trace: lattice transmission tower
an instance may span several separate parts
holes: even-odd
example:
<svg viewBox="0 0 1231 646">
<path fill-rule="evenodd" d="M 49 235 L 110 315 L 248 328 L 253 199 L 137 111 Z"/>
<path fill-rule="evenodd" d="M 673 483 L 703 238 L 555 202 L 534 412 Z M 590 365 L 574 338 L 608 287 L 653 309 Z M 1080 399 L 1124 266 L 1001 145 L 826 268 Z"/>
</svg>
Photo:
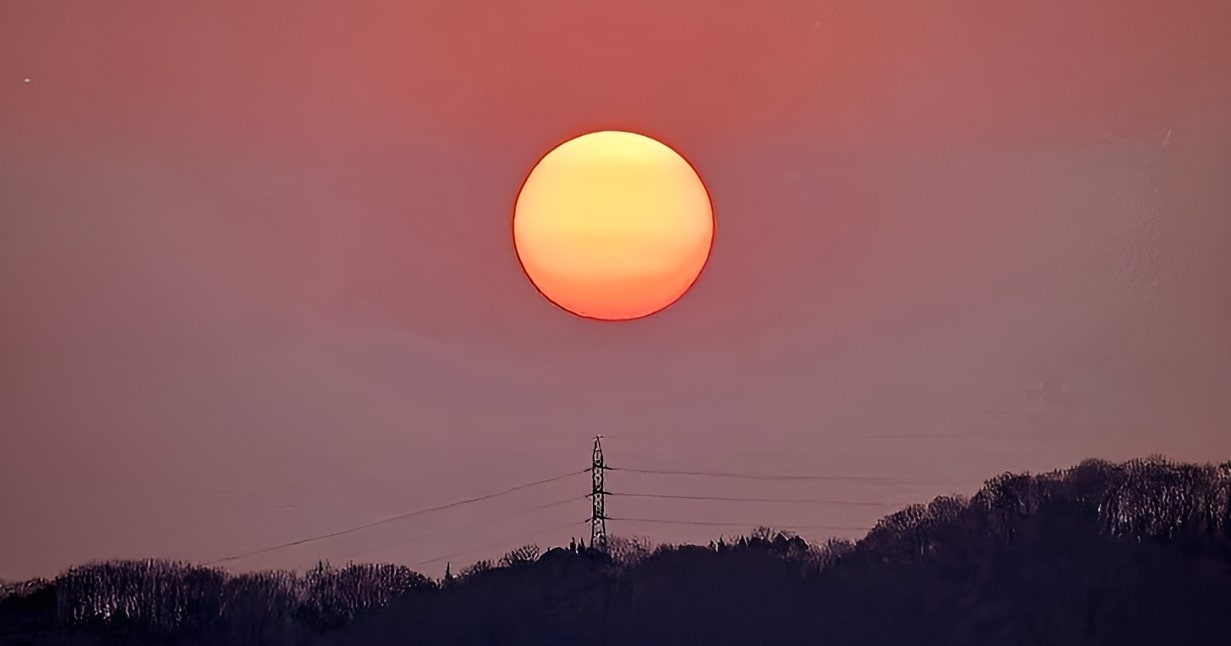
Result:
<svg viewBox="0 0 1231 646">
<path fill-rule="evenodd" d="M 597 435 L 594 440 L 592 466 L 592 490 L 590 496 L 592 500 L 592 515 L 590 519 L 591 529 L 591 548 L 605 551 L 607 546 L 605 503 L 604 473 L 606 468 L 604 462 L 601 443 L 601 435 Z"/>
</svg>

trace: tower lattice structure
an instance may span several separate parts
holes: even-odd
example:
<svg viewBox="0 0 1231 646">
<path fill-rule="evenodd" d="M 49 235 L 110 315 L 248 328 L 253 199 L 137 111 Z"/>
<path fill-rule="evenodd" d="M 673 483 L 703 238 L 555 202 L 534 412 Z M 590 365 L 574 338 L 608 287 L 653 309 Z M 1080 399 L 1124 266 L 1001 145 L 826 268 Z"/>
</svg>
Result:
<svg viewBox="0 0 1231 646">
<path fill-rule="evenodd" d="M 591 549 L 605 550 L 607 546 L 607 540 L 605 506 L 605 497 L 606 493 L 604 485 L 605 466 L 601 443 L 602 435 L 597 435 L 594 440 L 592 466 L 592 490 L 590 495 L 592 502 L 592 514 L 590 519 L 591 529 Z"/>
</svg>

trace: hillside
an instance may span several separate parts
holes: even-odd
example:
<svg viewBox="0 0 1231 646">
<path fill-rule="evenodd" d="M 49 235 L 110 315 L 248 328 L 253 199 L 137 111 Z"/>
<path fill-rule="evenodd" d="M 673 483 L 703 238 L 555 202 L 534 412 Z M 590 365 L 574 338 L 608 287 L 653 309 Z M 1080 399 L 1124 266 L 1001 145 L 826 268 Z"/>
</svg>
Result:
<svg viewBox="0 0 1231 646">
<path fill-rule="evenodd" d="M 1046 474 L 1004 474 L 991 479 L 972 499 L 944 497 L 888 515 L 861 541 L 815 544 L 767 529 L 705 546 L 646 546 L 616 538 L 607 554 L 584 548 L 515 549 L 497 563 L 477 563 L 444 580 L 433 580 L 398 565 L 321 566 L 306 573 L 268 572 L 233 576 L 217 569 L 157 561 L 90 564 L 69 569 L 53 580 L 9 585 L 0 604 L 0 643 L 9 644 L 580 644 L 785 644 L 790 643 L 962 645 L 1067 644 L 1224 644 L 1231 633 L 1231 462 L 1215 465 L 1178 464 L 1152 457 L 1116 465 L 1092 459 L 1070 469 Z"/>
</svg>

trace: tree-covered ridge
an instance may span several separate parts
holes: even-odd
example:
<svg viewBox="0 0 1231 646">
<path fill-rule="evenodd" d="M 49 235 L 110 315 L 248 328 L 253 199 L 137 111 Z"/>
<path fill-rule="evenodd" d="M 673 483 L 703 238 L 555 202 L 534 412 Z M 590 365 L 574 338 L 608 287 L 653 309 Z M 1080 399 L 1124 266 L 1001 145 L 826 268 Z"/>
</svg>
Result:
<svg viewBox="0 0 1231 646">
<path fill-rule="evenodd" d="M 155 561 L 93 563 L 68 569 L 53 580 L 7 585 L 0 601 L 0 643 L 79 644 L 110 643 L 247 644 L 571 644 L 592 641 L 614 644 L 743 644 L 824 641 L 847 644 L 1222 643 L 1231 632 L 1231 463 L 1195 465 L 1150 458 L 1117 464 L 1091 459 L 1069 469 L 1045 474 L 1004 474 L 991 479 L 972 497 L 943 496 L 884 517 L 862 540 L 813 544 L 791 534 L 763 528 L 742 537 L 697 545 L 657 546 L 614 538 L 606 554 L 577 545 L 540 552 L 534 545 L 513 550 L 497 562 L 479 562 L 437 581 L 397 565 L 320 565 L 304 573 L 278 571 L 238 574 L 192 564 Z"/>
</svg>

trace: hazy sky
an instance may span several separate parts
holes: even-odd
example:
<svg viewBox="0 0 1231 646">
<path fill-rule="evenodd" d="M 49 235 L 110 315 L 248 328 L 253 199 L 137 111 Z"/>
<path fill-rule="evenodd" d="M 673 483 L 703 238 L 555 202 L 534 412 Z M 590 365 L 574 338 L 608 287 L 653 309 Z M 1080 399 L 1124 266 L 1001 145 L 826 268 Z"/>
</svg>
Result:
<svg viewBox="0 0 1231 646">
<path fill-rule="evenodd" d="M 587 467 L 592 435 L 605 433 L 609 463 L 640 467 L 897 476 L 919 484 L 746 482 L 609 472 L 609 490 L 886 502 L 885 508 L 610 498 L 611 516 L 866 527 L 894 505 L 962 491 L 1003 470 L 1053 470 L 1094 455 L 1118 460 L 1158 452 L 1189 461 L 1231 458 L 1231 2 L 567 2 L 136 2 L 0 1 L 0 578 L 46 576 L 86 559 L 157 556 L 205 561 Z M 711 189 L 718 225 L 713 257 L 693 291 L 668 311 L 634 323 L 604 324 L 571 317 L 544 301 L 522 275 L 512 247 L 509 220 L 516 191 L 535 160 L 566 137 L 612 127 L 659 137 L 689 157 Z M 457 528 L 589 491 L 585 475 L 484 503 L 243 560 L 233 567 L 305 567 L 320 558 L 420 561 L 467 549 L 454 566 L 530 541 L 558 543 L 587 529 L 541 530 L 589 515 L 583 500 L 463 530 Z M 740 528 L 610 522 L 611 532 L 699 542 Z"/>
</svg>

